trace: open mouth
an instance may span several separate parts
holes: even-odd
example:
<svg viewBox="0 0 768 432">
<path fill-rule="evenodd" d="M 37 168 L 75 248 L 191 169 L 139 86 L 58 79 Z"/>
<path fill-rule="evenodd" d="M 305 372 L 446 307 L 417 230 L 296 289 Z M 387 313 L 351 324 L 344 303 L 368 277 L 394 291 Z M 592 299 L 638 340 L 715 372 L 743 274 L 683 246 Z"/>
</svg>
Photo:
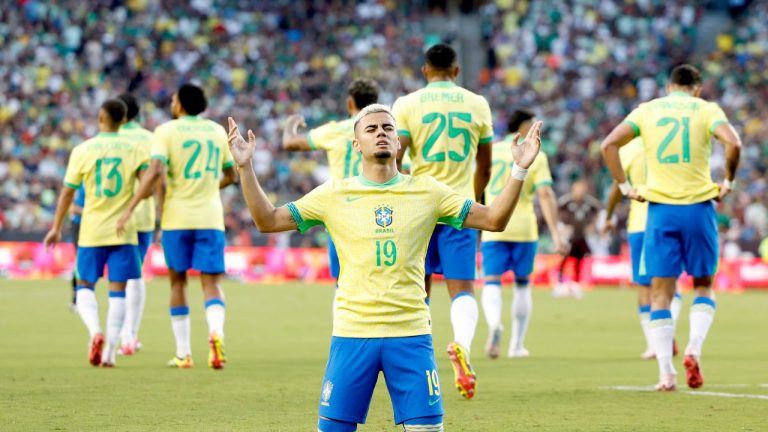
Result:
<svg viewBox="0 0 768 432">
<path fill-rule="evenodd" d="M 385 140 L 379 140 L 381 141 L 377 141 L 376 144 L 377 147 L 387 147 L 389 146 L 389 142 Z"/>
</svg>

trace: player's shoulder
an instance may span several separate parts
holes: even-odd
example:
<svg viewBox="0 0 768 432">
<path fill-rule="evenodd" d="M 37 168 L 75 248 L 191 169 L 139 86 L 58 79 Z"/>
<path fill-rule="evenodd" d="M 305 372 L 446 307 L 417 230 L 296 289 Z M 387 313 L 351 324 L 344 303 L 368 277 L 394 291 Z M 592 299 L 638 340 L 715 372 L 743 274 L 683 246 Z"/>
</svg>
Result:
<svg viewBox="0 0 768 432">
<path fill-rule="evenodd" d="M 410 175 L 401 174 L 403 177 L 403 184 L 410 189 L 425 189 L 429 191 L 434 191 L 451 190 L 451 188 L 430 175 L 423 174 L 414 176 Z"/>
<path fill-rule="evenodd" d="M 158 125 L 155 129 L 153 134 L 161 134 L 166 133 L 175 129 L 175 127 L 179 124 L 179 120 L 177 119 L 172 119 Z"/>
</svg>

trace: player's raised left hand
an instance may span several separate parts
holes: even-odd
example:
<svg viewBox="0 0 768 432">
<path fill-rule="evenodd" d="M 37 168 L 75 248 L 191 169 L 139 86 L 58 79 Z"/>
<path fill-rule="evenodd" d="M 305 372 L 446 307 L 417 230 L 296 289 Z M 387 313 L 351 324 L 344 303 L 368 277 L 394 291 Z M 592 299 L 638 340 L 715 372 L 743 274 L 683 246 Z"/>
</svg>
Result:
<svg viewBox="0 0 768 432">
<path fill-rule="evenodd" d="M 523 169 L 528 169 L 531 165 L 540 151 L 541 141 L 541 128 L 544 122 L 540 121 L 536 121 L 531 127 L 522 143 L 517 144 L 519 134 L 514 135 L 512 148 L 513 158 L 516 165 Z"/>
<path fill-rule="evenodd" d="M 256 146 L 256 140 L 255 136 L 251 130 L 248 130 L 248 140 L 246 141 L 240 133 L 237 125 L 235 121 L 232 117 L 228 117 L 229 128 L 228 141 L 229 143 L 230 151 L 238 166 L 239 167 L 250 166 Z"/>
<path fill-rule="evenodd" d="M 53 246 L 61 240 L 61 232 L 56 230 L 53 227 L 46 235 L 43 242 L 46 247 L 51 247 Z"/>
</svg>

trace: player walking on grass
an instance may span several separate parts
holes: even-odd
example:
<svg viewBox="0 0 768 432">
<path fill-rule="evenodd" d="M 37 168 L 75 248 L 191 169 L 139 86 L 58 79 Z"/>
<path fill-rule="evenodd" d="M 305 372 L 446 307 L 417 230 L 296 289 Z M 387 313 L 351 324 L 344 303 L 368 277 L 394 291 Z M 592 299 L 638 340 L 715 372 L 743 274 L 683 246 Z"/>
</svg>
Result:
<svg viewBox="0 0 768 432">
<path fill-rule="evenodd" d="M 483 271 L 485 276 L 485 283 L 481 297 L 484 313 L 489 329 L 489 336 L 485 350 L 490 359 L 499 357 L 502 331 L 502 300 L 501 277 L 509 269 L 515 274 L 515 288 L 511 311 L 512 331 L 508 357 L 528 357 L 529 353 L 523 345 L 532 310 L 532 300 L 529 277 L 533 269 L 538 242 L 538 226 L 534 206 L 534 195 L 538 196 L 543 215 L 554 241 L 555 250 L 562 255 L 567 251 L 558 231 L 558 208 L 555 195 L 551 187 L 552 179 L 546 154 L 540 152 L 528 170 L 528 177 L 523 187 L 517 207 L 504 231 L 499 233 L 489 232 L 482 234 Z M 518 144 L 512 141 L 515 134 L 526 135 L 534 123 L 534 114 L 526 110 L 516 110 L 509 119 L 508 125 L 509 135 L 502 141 L 493 144 L 493 160 L 491 181 L 485 191 L 486 202 L 491 203 L 502 191 L 509 177 L 514 163 L 513 146 Z"/>
<path fill-rule="evenodd" d="M 315 128 L 303 135 L 298 132 L 298 127 L 306 127 L 305 120 L 301 115 L 293 115 L 288 117 L 282 139 L 283 149 L 290 151 L 302 151 L 323 150 L 327 153 L 328 163 L 332 177 L 342 179 L 359 175 L 362 160 L 360 154 L 353 149 L 354 131 L 353 132 L 354 117 L 363 107 L 376 103 L 378 99 L 379 89 L 377 84 L 369 79 L 357 79 L 349 86 L 346 105 L 350 118 L 338 122 L 332 121 Z M 338 280 L 339 270 L 339 260 L 333 241 L 329 237 L 328 248 L 331 277 Z"/>
<path fill-rule="evenodd" d="M 85 189 L 85 204 L 82 215 L 76 262 L 77 290 L 76 307 L 90 334 L 89 362 L 95 366 L 112 367 L 115 363 L 115 356 L 121 329 L 124 323 L 126 306 L 125 297 L 126 281 L 142 277 L 135 222 L 129 219 L 120 233 L 115 230 L 119 216 L 127 207 L 133 195 L 135 182 L 149 162 L 149 148 L 137 145 L 117 132 L 124 121 L 127 109 L 123 101 L 112 99 L 104 102 L 99 112 L 99 134 L 75 147 L 70 156 L 64 181 L 64 187 L 58 199 L 53 226 L 44 239 L 45 246 L 51 246 L 60 240 L 63 221 L 72 202 L 75 191 L 83 184 Z M 96 282 L 103 276 L 105 264 L 108 268 L 109 288 L 106 347 L 99 320 L 98 305 L 94 291 Z"/>
<path fill-rule="evenodd" d="M 649 202 L 647 223 L 645 231 L 643 261 L 647 273 L 651 278 L 651 311 L 650 320 L 652 344 L 659 365 L 660 381 L 655 388 L 660 391 L 676 390 L 676 372 L 672 362 L 672 344 L 674 333 L 670 305 L 675 292 L 676 281 L 683 269 L 692 276 L 696 295 L 691 308 L 689 341 L 685 351 L 684 363 L 689 388 L 698 388 L 704 383 L 700 367 L 702 347 L 712 323 L 715 309 L 712 281 L 718 262 L 718 248 L 717 227 L 713 199 L 722 199 L 731 191 L 741 149 L 740 138 L 717 103 L 709 102 L 699 98 L 702 89 L 700 72 L 690 64 L 673 68 L 667 88 L 668 95 L 640 105 L 627 116 L 623 123 L 615 127 L 602 144 L 604 160 L 622 193 L 632 199 Z M 618 149 L 637 136 L 642 138 L 647 166 L 647 185 L 636 190 L 627 180 L 621 165 Z M 725 180 L 720 186 L 712 181 L 710 171 L 711 136 L 725 144 Z"/>
<path fill-rule="evenodd" d="M 143 278 L 128 280 L 126 287 L 126 317 L 121 333 L 121 344 L 119 352 L 124 355 L 131 355 L 140 349 L 141 345 L 138 338 L 138 333 L 144 308 L 146 296 L 146 288 Z M 154 196 L 150 196 L 139 203 L 134 215 L 138 238 L 139 255 L 143 264 L 149 246 L 152 242 L 155 228 L 156 209 Z M 150 152 L 153 139 L 153 133 L 141 127 L 137 120 L 139 113 L 139 107 L 136 99 L 132 94 L 124 93 L 117 97 L 126 104 L 127 110 L 126 123 L 122 125 L 119 131 L 124 137 L 139 146 L 144 146 Z M 138 189 L 138 180 L 136 185 Z"/>
<path fill-rule="evenodd" d="M 187 271 L 194 268 L 200 272 L 209 332 L 209 368 L 222 369 L 225 361 L 223 349 L 225 313 L 225 305 L 220 280 L 225 271 L 224 252 L 225 245 L 223 211 L 219 189 L 234 183 L 236 176 L 231 155 L 228 148 L 226 131 L 219 124 L 199 116 L 207 108 L 207 100 L 202 88 L 186 83 L 173 95 L 171 108 L 174 119 L 157 127 L 154 133 L 151 164 L 127 210 L 120 219 L 121 224 L 129 220 L 140 201 L 154 192 L 156 182 L 167 176 L 167 190 L 164 201 L 161 222 L 163 248 L 170 275 L 171 288 L 170 309 L 172 327 L 176 342 L 176 356 L 168 362 L 169 366 L 181 368 L 192 367 L 189 308 L 186 293 L 188 283 Z"/>
<path fill-rule="evenodd" d="M 257 227 L 263 232 L 304 231 L 313 225 L 324 224 L 337 244 L 342 271 L 339 276 L 331 346 L 320 398 L 318 430 L 325 432 L 353 431 L 364 422 L 379 372 L 384 373 L 393 406 L 396 424 L 403 424 L 406 431 L 442 431 L 443 406 L 431 335 L 429 308 L 425 301 L 424 259 L 431 234 L 439 220 L 454 227 L 500 231 L 506 226 L 521 192 L 525 175 L 540 147 L 540 121 L 532 127 L 522 145 L 513 149 L 517 164 L 503 191 L 491 206 L 480 205 L 428 176 L 411 176 L 398 173 L 396 157 L 399 147 L 395 118 L 385 105 L 370 105 L 355 116 L 353 148 L 362 155 L 362 170 L 359 176 L 328 181 L 297 201 L 275 209 L 260 187 L 252 166 L 255 136 L 248 130 L 248 141 L 243 139 L 234 120 L 230 118 L 230 147 L 237 162 L 244 196 Z"/>
<path fill-rule="evenodd" d="M 445 184 L 467 199 L 479 200 L 490 178 L 493 133 L 490 107 L 484 98 L 456 85 L 459 70 L 456 53 L 449 45 L 438 44 L 428 50 L 422 71 L 429 84 L 424 88 L 400 98 L 394 104 L 393 111 L 398 124 L 398 133 L 402 147 L 398 153 L 398 165 L 407 151 L 411 160 L 411 173 L 416 176 L 426 174 Z M 430 293 L 432 273 L 444 274 L 452 301 L 450 314 L 454 337 L 447 349 L 454 371 L 456 385 L 462 395 L 468 399 L 474 396 L 476 377 L 470 363 L 470 352 L 478 321 L 478 308 L 473 289 L 475 274 L 477 235 L 475 230 L 459 230 L 444 223 L 435 227 L 426 256 L 427 297 Z"/>
<path fill-rule="evenodd" d="M 650 291 L 651 279 L 648 275 L 640 273 L 640 263 L 642 254 L 648 207 L 648 203 L 632 200 L 630 206 L 627 224 L 628 240 L 632 270 L 632 280 L 638 287 L 638 302 L 640 323 L 646 342 L 646 349 L 641 355 L 642 359 L 649 360 L 655 358 L 655 353 L 652 347 L 650 324 L 651 302 L 651 295 Z M 618 150 L 622 168 L 628 181 L 635 187 L 646 186 L 646 164 L 643 144 L 641 138 L 636 138 Z M 603 231 L 608 232 L 614 228 L 612 221 L 614 211 L 621 198 L 621 192 L 615 182 L 610 193 L 606 210 L 606 223 Z M 678 320 L 682 302 L 682 298 L 679 292 L 675 292 L 670 308 L 674 328 Z M 673 356 L 677 354 L 677 344 L 673 341 Z"/>
</svg>

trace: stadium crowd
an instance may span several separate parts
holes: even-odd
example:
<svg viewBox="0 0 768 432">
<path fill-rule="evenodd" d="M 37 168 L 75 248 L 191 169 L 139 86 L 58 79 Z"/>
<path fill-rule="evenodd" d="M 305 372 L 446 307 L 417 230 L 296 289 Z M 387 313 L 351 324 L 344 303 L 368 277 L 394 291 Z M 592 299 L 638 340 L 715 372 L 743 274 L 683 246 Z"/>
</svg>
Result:
<svg viewBox="0 0 768 432">
<path fill-rule="evenodd" d="M 288 153 L 279 149 L 282 121 L 291 113 L 303 113 L 310 126 L 344 116 L 343 91 L 352 77 L 369 76 L 382 87 L 381 101 L 386 103 L 422 85 L 419 69 L 424 46 L 434 37 L 423 25 L 429 2 L 309 2 L 277 1 L 260 3 L 258 10 L 243 10 L 237 0 L 197 0 L 187 3 L 143 0 L 100 2 L 96 5 L 70 0 L 53 3 L 30 0 L 0 11 L 0 230 L 6 233 L 40 233 L 48 229 L 70 148 L 96 132 L 95 109 L 108 96 L 129 90 L 142 100 L 143 124 L 151 129 L 169 118 L 170 95 L 181 82 L 196 78 L 211 97 L 207 116 L 222 123 L 229 114 L 254 127 L 260 141 L 255 164 L 263 185 L 278 203 L 287 202 L 329 178 L 322 153 Z M 625 6 L 623 2 L 575 0 L 544 8 L 544 2 L 497 0 L 481 7 L 488 60 L 479 83 L 463 83 L 486 96 L 494 109 L 497 137 L 504 135 L 506 114 L 512 106 L 532 106 L 546 122 L 544 150 L 550 154 L 558 194 L 564 193 L 576 177 L 588 178 L 594 195 L 603 198 L 611 181 L 600 160 L 599 141 L 636 103 L 660 95 L 670 66 L 685 60 L 701 66 L 705 74 L 705 97 L 719 101 L 740 132 L 746 145 L 738 175 L 739 191 L 718 207 L 728 256 L 756 251 L 760 239 L 768 235 L 768 185 L 766 181 L 768 154 L 768 126 L 760 120 L 768 117 L 768 4 L 755 2 L 718 37 L 715 49 L 703 55 L 696 47 L 697 25 L 705 10 L 682 0 L 662 2 L 644 0 Z M 249 228 L 251 220 L 234 188 L 223 192 L 230 244 L 250 244 L 263 238 Z M 722 173 L 722 149 L 715 145 L 714 170 Z"/>
</svg>

